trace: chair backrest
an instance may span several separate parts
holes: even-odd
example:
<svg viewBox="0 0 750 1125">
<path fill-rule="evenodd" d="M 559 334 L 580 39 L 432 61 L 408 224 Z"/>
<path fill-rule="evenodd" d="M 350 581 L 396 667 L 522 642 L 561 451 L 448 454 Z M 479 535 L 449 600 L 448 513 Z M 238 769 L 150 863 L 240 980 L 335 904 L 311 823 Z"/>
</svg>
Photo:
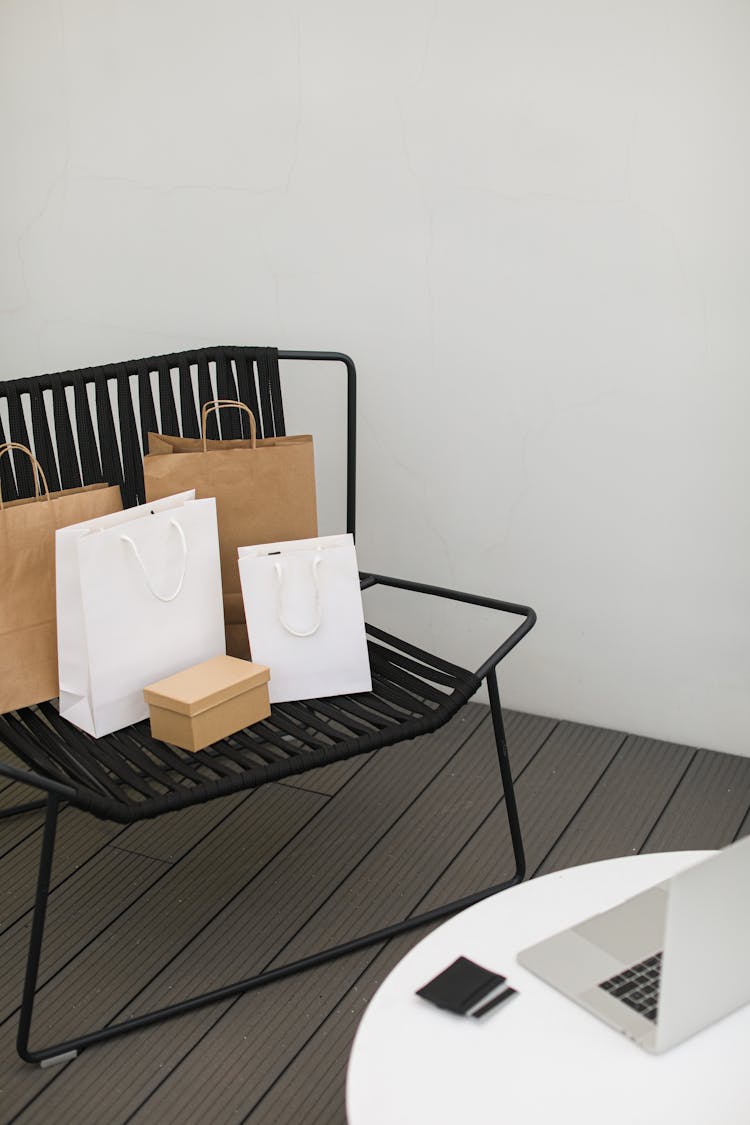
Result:
<svg viewBox="0 0 750 1125">
<path fill-rule="evenodd" d="M 33 449 L 43 468 L 51 491 L 104 481 L 121 486 L 125 507 L 145 502 L 142 463 L 149 431 L 200 437 L 200 412 L 204 402 L 219 398 L 243 401 L 255 415 L 259 437 L 285 435 L 277 349 L 222 346 L 195 350 L 67 372 L 0 382 L 0 442 L 15 441 Z M 29 459 L 15 453 L 12 472 L 8 457 L 0 458 L 0 482 L 4 499 L 10 500 L 34 495 L 34 483 Z M 208 416 L 207 437 L 237 438 L 250 436 L 245 412 L 230 410 Z"/>
</svg>

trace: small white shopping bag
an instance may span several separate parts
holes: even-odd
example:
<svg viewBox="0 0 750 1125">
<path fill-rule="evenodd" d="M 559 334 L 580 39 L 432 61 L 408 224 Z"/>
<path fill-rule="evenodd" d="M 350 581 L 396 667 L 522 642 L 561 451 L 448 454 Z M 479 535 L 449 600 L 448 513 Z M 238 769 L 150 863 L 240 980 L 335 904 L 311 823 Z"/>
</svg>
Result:
<svg viewBox="0 0 750 1125">
<path fill-rule="evenodd" d="M 270 667 L 269 695 L 271 703 L 370 691 L 372 686 L 355 549 L 352 535 L 340 535 L 239 548 L 239 568 L 252 660 Z"/>
<path fill-rule="evenodd" d="M 58 530 L 56 538 L 57 633 L 61 715 L 97 738 L 149 716 L 143 694 L 143 687 L 187 667 L 226 652 L 215 499 L 196 500 L 194 490 Z"/>
</svg>

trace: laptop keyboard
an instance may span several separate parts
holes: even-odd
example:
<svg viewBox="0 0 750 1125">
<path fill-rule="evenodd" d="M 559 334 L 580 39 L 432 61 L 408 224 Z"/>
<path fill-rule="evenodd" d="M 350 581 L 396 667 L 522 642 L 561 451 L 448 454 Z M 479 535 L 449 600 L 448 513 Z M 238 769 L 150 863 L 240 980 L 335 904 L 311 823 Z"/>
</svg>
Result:
<svg viewBox="0 0 750 1125">
<path fill-rule="evenodd" d="M 659 952 L 602 982 L 598 986 L 651 1021 L 656 1021 L 662 954 Z"/>
</svg>

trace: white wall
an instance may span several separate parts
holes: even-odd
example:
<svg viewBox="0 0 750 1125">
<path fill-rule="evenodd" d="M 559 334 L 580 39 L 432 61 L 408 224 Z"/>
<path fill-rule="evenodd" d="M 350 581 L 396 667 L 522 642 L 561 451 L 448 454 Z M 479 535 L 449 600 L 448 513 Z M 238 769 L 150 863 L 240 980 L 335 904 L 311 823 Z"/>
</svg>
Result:
<svg viewBox="0 0 750 1125">
<path fill-rule="evenodd" d="M 253 3 L 243 0 L 3 0 L 0 12 L 3 195 L 0 374 L 10 377 L 217 342 L 342 349 L 353 354 L 361 374 L 360 557 L 364 566 L 531 603 L 540 613 L 537 628 L 506 664 L 503 697 L 516 707 L 745 754 L 750 753 L 748 422 L 750 231 L 747 220 L 750 5 L 730 0 L 412 0 Z M 496 635 L 483 619 L 411 609 L 406 629 L 461 659 L 484 658 Z"/>
</svg>

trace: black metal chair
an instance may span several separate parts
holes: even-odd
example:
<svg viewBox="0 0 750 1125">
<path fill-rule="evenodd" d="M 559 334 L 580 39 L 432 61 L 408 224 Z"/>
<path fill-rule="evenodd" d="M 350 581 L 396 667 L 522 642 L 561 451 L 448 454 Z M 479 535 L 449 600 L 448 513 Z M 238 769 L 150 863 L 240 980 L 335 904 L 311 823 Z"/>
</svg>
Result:
<svg viewBox="0 0 750 1125">
<path fill-rule="evenodd" d="M 83 1048 L 213 1002 L 231 997 L 383 940 L 456 911 L 524 879 L 524 856 L 497 684 L 496 666 L 534 625 L 535 613 L 525 606 L 375 574 L 361 574 L 362 589 L 383 585 L 520 615 L 522 622 L 475 672 L 460 668 L 368 624 L 367 628 L 373 692 L 275 705 L 269 719 L 194 755 L 152 739 L 147 721 L 97 740 L 61 720 L 52 702 L 0 716 L 0 739 L 20 758 L 19 768 L 0 762 L 0 774 L 43 791 L 44 799 L 3 811 L 4 817 L 47 806 L 17 1040 L 18 1052 L 25 1061 L 48 1064 L 73 1057 Z M 284 966 L 127 1021 L 111 1025 L 44 1048 L 30 1049 L 29 1042 L 59 806 L 64 801 L 99 818 L 125 823 L 153 817 L 379 749 L 439 729 L 474 695 L 484 679 L 487 684 L 515 865 L 511 879 Z M 355 530 L 356 375 L 353 361 L 342 353 L 286 351 L 265 348 L 217 347 L 1 383 L 0 438 L 33 447 L 53 490 L 103 481 L 121 484 L 124 506 L 145 502 L 142 463 L 144 435 L 150 430 L 198 437 L 201 404 L 215 398 L 242 399 L 257 416 L 259 436 L 285 434 L 279 360 L 338 361 L 347 372 L 347 530 Z M 12 473 L 7 456 L 0 461 L 2 495 L 9 499 L 33 495 L 32 471 L 25 457 L 15 457 Z M 245 437 L 247 423 L 240 411 L 210 417 L 208 437 Z"/>
</svg>

